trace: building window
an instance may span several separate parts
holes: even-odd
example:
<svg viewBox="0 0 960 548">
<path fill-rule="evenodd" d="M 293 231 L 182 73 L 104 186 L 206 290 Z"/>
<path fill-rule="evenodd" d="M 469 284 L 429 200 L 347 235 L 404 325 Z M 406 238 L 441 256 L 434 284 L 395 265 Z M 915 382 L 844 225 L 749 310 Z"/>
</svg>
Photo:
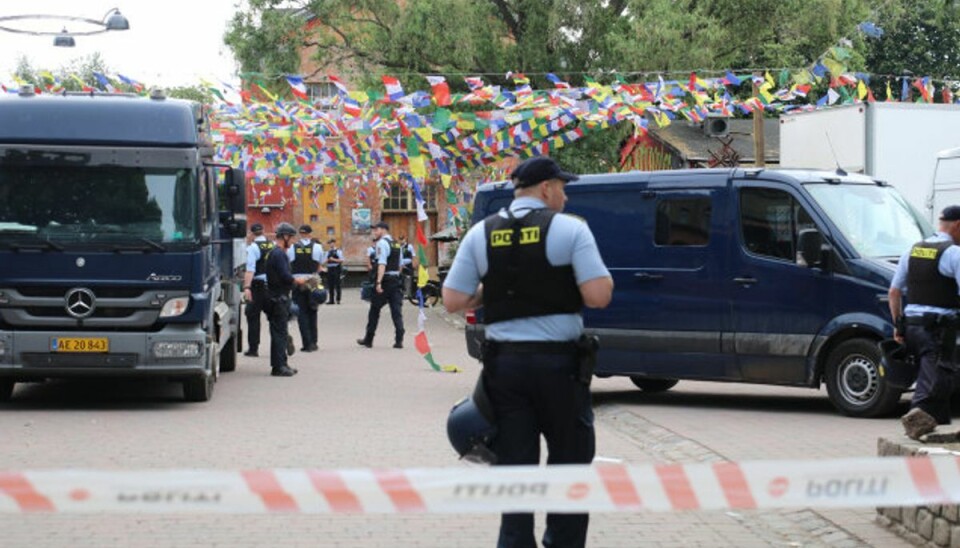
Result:
<svg viewBox="0 0 960 548">
<path fill-rule="evenodd" d="M 318 215 L 314 214 L 311 214 L 310 217 L 310 222 L 313 223 L 317 222 L 319 220 Z"/>
<path fill-rule="evenodd" d="M 401 184 L 397 183 L 390 187 L 388 196 L 383 199 L 382 210 L 404 211 L 410 209 L 410 191 Z"/>
<path fill-rule="evenodd" d="M 383 210 L 402 211 L 416 211 L 416 202 L 415 195 L 412 189 L 398 183 L 390 187 L 389 195 L 383 199 Z M 437 197 L 438 189 L 436 184 L 422 184 L 420 188 L 421 195 L 425 202 L 424 207 L 426 211 L 436 211 L 437 207 Z"/>
<path fill-rule="evenodd" d="M 329 237 L 335 237 L 336 234 L 335 229 L 333 226 L 327 226 L 326 232 Z"/>
<path fill-rule="evenodd" d="M 333 203 L 327 203 L 326 206 L 326 210 L 329 212 L 335 212 L 335 204 Z"/>
<path fill-rule="evenodd" d="M 307 96 L 310 97 L 310 102 L 318 105 L 324 108 L 332 108 L 336 102 L 334 100 L 337 96 L 338 91 L 336 86 L 329 82 L 314 83 L 306 84 L 307 88 Z"/>
</svg>

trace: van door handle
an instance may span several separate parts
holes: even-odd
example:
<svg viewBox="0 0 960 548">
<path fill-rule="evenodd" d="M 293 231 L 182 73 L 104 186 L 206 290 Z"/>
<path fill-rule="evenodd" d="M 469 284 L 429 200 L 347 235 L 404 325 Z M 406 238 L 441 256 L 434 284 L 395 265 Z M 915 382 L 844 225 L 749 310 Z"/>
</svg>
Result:
<svg viewBox="0 0 960 548">
<path fill-rule="evenodd" d="M 634 277 L 641 280 L 658 280 L 663 279 L 663 274 L 653 274 L 646 272 L 639 272 L 634 274 Z"/>
<path fill-rule="evenodd" d="M 759 281 L 755 278 L 749 277 L 737 277 L 732 280 L 736 283 L 746 285 L 755 284 Z"/>
</svg>

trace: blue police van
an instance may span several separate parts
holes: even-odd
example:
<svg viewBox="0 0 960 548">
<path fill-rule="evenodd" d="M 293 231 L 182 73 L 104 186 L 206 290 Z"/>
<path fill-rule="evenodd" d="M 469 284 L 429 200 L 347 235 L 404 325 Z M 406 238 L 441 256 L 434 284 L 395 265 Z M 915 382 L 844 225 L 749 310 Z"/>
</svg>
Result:
<svg viewBox="0 0 960 548">
<path fill-rule="evenodd" d="M 616 285 L 612 301 L 607 309 L 584 311 L 585 329 L 601 338 L 597 376 L 628 375 L 636 386 L 647 392 L 667 391 L 681 379 L 758 383 L 818 388 L 825 383 L 831 403 L 845 415 L 867 417 L 889 414 L 899 402 L 902 392 L 884 382 L 877 342 L 893 335 L 887 292 L 899 256 L 915 242 L 934 233 L 931 227 L 892 187 L 861 175 L 817 171 L 757 169 L 638 172 L 585 176 L 567 186 L 568 201 L 565 211 L 588 222 Z M 514 196 L 511 182 L 481 184 L 475 198 L 473 223 L 507 206 Z M 482 309 L 468 315 L 467 339 L 469 354 L 478 358 L 483 338 Z"/>
</svg>

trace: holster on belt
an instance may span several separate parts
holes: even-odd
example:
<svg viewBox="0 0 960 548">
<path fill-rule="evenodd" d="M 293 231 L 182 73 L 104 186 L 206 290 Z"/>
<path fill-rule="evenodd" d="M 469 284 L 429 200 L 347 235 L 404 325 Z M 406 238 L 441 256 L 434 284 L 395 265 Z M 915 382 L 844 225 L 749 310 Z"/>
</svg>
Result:
<svg viewBox="0 0 960 548">
<path fill-rule="evenodd" d="M 596 359 L 599 348 L 599 338 L 595 336 L 589 336 L 584 334 L 580 336 L 576 343 L 578 354 L 578 368 L 577 377 L 579 381 L 587 385 L 591 383 L 596 366 Z"/>
</svg>

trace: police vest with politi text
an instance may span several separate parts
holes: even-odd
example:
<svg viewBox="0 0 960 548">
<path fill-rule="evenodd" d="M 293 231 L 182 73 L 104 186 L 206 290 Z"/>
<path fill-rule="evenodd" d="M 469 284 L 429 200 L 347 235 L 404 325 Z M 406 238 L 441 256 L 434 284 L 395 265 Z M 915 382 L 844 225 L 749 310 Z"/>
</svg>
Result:
<svg viewBox="0 0 960 548">
<path fill-rule="evenodd" d="M 960 299 L 958 299 L 958 287 L 955 278 L 943 276 L 939 270 L 939 264 L 945 250 L 954 244 L 950 241 L 920 242 L 912 247 L 909 257 L 907 280 L 907 298 L 911 304 L 931 306 L 952 309 L 960 307 Z"/>
<path fill-rule="evenodd" d="M 548 231 L 555 212 L 545 209 L 530 210 L 523 218 L 516 217 L 509 210 L 507 219 L 496 213 L 484 221 L 487 246 L 488 271 L 483 278 L 484 321 L 488 324 L 520 318 L 558 314 L 579 313 L 584 305 L 573 270 L 572 265 L 556 266 L 550 264 L 547 258 L 546 245 Z"/>
</svg>

